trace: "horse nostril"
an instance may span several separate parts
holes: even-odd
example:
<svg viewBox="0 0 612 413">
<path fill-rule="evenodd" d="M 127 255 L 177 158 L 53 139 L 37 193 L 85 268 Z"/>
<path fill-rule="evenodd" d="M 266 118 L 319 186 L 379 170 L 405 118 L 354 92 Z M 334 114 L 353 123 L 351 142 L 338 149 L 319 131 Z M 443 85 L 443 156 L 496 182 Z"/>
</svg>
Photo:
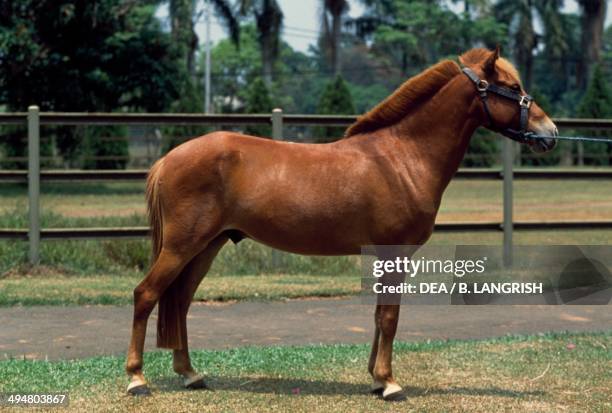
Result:
<svg viewBox="0 0 612 413">
<path fill-rule="evenodd" d="M 557 136 L 559 135 L 557 127 L 555 127 L 553 131 L 553 136 Z"/>
</svg>

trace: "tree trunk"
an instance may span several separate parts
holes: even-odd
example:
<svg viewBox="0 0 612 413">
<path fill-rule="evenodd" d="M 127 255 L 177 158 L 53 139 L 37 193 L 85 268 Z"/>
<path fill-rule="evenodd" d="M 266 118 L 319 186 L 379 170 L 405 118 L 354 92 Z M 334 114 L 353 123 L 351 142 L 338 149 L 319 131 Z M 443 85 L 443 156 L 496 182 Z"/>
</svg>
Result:
<svg viewBox="0 0 612 413">
<path fill-rule="evenodd" d="M 274 64 L 273 49 L 273 45 L 271 44 L 274 40 L 270 38 L 270 33 L 261 34 L 261 46 L 262 68 L 262 76 L 265 83 L 268 88 L 270 87 L 273 79 L 273 68 Z"/>
<path fill-rule="evenodd" d="M 174 42 L 180 47 L 185 60 L 185 66 L 191 80 L 196 81 L 195 55 L 198 45 L 198 38 L 195 32 L 193 19 L 194 9 L 194 0 L 171 0 L 170 5 L 170 9 L 171 31 Z"/>
<path fill-rule="evenodd" d="M 194 85 L 197 83 L 196 64 L 196 53 L 198 46 L 198 37 L 194 29 L 193 21 L 190 28 L 191 36 L 187 57 L 187 66 L 188 72 L 192 81 Z"/>
<path fill-rule="evenodd" d="M 521 16 L 518 30 L 515 36 L 515 57 L 516 61 L 519 65 L 519 69 L 523 76 L 523 84 L 526 90 L 530 90 L 531 88 L 533 63 L 533 51 L 536 47 L 537 43 L 532 21 L 531 16 Z"/>
<path fill-rule="evenodd" d="M 254 13 L 256 18 L 256 23 L 258 31 L 262 60 L 262 75 L 267 87 L 270 87 L 273 79 L 273 73 L 274 63 L 279 54 L 280 44 L 280 36 L 283 19 L 282 11 L 275 0 L 264 0 L 259 11 L 255 9 Z"/>
<path fill-rule="evenodd" d="M 593 63 L 600 61 L 603 42 L 603 36 L 607 5 L 605 0 L 580 0 L 579 2 L 582 9 L 582 37 L 581 41 L 582 45 L 582 52 L 581 61 L 577 73 L 577 86 L 582 90 L 586 89 L 590 75 L 590 70 Z"/>
<path fill-rule="evenodd" d="M 332 37 L 330 46 L 331 48 L 331 60 L 332 70 L 335 76 L 340 73 L 340 48 L 341 26 L 342 13 L 338 14 L 334 14 L 332 17 Z"/>
</svg>

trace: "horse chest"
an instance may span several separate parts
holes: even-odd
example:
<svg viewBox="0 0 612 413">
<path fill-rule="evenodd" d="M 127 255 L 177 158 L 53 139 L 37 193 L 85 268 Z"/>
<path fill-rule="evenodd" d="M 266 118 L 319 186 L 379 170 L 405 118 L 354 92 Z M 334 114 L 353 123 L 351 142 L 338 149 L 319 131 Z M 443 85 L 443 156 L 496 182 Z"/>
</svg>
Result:
<svg viewBox="0 0 612 413">
<path fill-rule="evenodd" d="M 429 237 L 433 229 L 438 209 L 436 205 L 430 204 L 418 204 L 414 202 L 410 203 L 392 204 L 385 209 L 374 216 L 370 220 L 375 235 L 373 236 L 375 243 L 392 245 L 395 244 L 420 244 L 426 241 Z"/>
</svg>

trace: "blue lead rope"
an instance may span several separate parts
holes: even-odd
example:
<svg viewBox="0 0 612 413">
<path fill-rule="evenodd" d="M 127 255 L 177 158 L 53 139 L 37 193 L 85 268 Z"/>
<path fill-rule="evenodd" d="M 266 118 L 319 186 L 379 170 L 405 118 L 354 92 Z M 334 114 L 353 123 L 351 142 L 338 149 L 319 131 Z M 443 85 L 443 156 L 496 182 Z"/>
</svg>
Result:
<svg viewBox="0 0 612 413">
<path fill-rule="evenodd" d="M 581 136 L 551 136 L 539 135 L 528 133 L 524 135 L 528 139 L 555 139 L 559 140 L 580 141 L 584 141 L 606 143 L 612 143 L 612 138 L 585 137 Z"/>
</svg>

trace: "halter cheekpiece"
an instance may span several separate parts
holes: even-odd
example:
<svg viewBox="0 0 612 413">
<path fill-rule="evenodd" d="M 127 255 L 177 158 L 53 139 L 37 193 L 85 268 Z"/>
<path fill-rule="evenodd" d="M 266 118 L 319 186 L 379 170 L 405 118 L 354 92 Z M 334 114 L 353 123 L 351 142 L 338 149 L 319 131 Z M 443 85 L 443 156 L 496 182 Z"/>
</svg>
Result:
<svg viewBox="0 0 612 413">
<path fill-rule="evenodd" d="M 496 129 L 490 113 L 487 100 L 488 96 L 488 92 L 494 93 L 505 98 L 512 100 L 517 101 L 520 108 L 520 130 L 508 128 L 498 131 L 507 137 L 521 143 L 531 142 L 533 133 L 527 130 L 527 126 L 530 106 L 534 99 L 529 95 L 523 95 L 511 89 L 491 84 L 484 79 L 480 79 L 474 71 L 466 67 L 462 69 L 463 73 L 474 83 L 483 104 L 484 110 L 488 119 L 489 127 Z"/>
</svg>

